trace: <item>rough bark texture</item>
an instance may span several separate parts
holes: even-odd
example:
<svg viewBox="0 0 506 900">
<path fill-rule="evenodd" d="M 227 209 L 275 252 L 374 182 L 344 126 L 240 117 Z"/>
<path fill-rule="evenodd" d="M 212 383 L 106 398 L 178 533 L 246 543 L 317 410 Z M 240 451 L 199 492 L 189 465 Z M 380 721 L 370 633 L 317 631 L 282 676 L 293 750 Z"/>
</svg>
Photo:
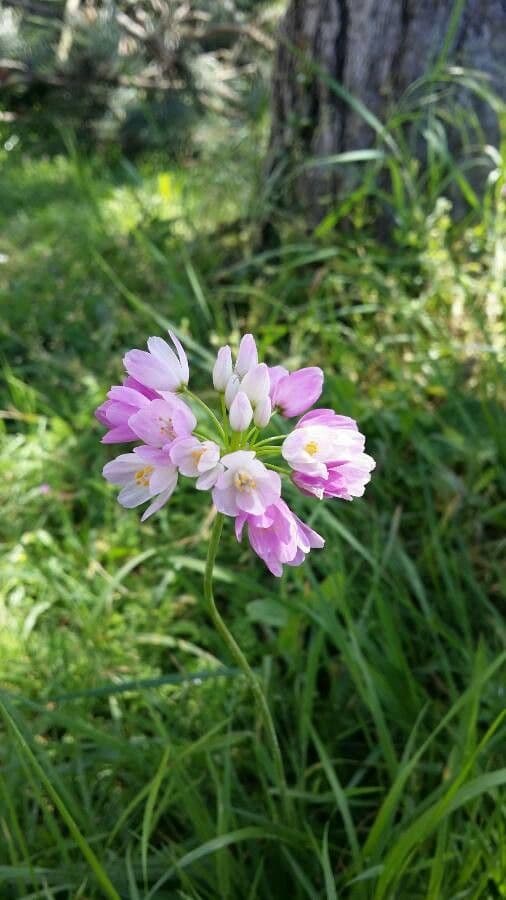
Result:
<svg viewBox="0 0 506 900">
<path fill-rule="evenodd" d="M 336 95 L 328 83 L 315 72 L 315 66 L 340 83 L 380 119 L 384 119 L 389 105 L 403 94 L 408 86 L 431 68 L 444 43 L 456 0 L 291 0 L 280 26 L 273 77 L 272 120 L 270 159 L 272 165 L 287 164 L 370 146 L 374 141 L 374 133 L 361 116 Z M 450 50 L 450 60 L 493 74 L 495 89 L 504 95 L 504 67 L 506 60 L 506 0 L 466 0 Z M 336 170 L 322 168 L 305 171 L 296 181 L 298 197 L 307 206 L 321 210 L 326 198 L 336 194 L 341 186 Z M 480 112 L 485 132 L 493 138 L 496 125 L 492 112 L 483 108 Z"/>
</svg>

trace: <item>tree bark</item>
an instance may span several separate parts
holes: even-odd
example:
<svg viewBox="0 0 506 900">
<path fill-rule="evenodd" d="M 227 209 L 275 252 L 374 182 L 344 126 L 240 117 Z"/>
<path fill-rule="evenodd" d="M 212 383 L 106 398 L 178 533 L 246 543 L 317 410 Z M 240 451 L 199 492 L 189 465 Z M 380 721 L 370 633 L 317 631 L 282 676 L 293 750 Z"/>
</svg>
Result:
<svg viewBox="0 0 506 900">
<path fill-rule="evenodd" d="M 291 0 L 280 26 L 274 66 L 272 96 L 272 123 L 269 158 L 271 169 L 280 166 L 291 168 L 307 160 L 372 146 L 375 132 L 360 115 L 332 89 L 331 80 L 340 84 L 381 120 L 385 119 L 388 109 L 414 81 L 430 70 L 444 47 L 449 50 L 450 60 L 490 74 L 496 91 L 504 95 L 504 71 L 506 40 L 506 0 L 464 0 L 459 16 L 455 0 Z M 343 168 L 321 167 L 303 169 L 294 180 L 297 197 L 307 210 L 312 210 L 316 218 L 342 187 Z M 493 111 L 482 107 L 480 117 L 485 133 L 492 139 L 497 125 Z"/>
</svg>

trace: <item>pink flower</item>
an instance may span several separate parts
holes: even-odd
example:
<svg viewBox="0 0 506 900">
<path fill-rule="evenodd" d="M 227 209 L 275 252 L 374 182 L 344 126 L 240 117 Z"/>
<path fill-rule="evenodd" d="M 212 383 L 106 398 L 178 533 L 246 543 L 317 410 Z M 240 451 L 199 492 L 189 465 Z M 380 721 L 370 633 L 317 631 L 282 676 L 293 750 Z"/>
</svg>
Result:
<svg viewBox="0 0 506 900">
<path fill-rule="evenodd" d="M 241 541 L 243 528 L 247 525 L 249 541 L 253 549 L 264 562 L 272 574 L 278 577 L 282 575 L 284 565 L 296 566 L 302 563 L 311 548 L 320 548 L 324 546 L 324 539 L 304 523 L 293 513 L 282 499 L 278 499 L 275 503 L 268 507 L 262 515 L 253 515 L 242 512 L 237 516 L 235 525 L 237 539 Z"/>
<path fill-rule="evenodd" d="M 175 347 L 176 353 L 161 337 L 150 337 L 147 342 L 148 352 L 135 349 L 127 352 L 124 358 L 124 364 L 128 373 L 144 385 L 161 393 L 176 391 L 184 385 L 188 385 L 189 375 L 189 370 L 187 358 L 181 343 L 173 332 L 168 332 Z"/>
<path fill-rule="evenodd" d="M 301 419 L 294 430 L 285 440 L 282 447 L 282 455 L 294 471 L 292 477 L 295 484 L 305 493 L 311 494 L 321 499 L 325 497 L 337 497 L 348 500 L 362 496 L 375 466 L 374 460 L 364 452 L 365 438 L 358 430 L 356 422 L 351 418 L 338 415 L 331 410 L 323 409 L 310 412 Z"/>
<path fill-rule="evenodd" d="M 283 416 L 289 418 L 299 415 L 309 409 L 319 398 L 322 392 L 324 375 L 319 367 L 309 367 L 300 369 L 292 373 L 280 366 L 269 368 L 270 384 L 270 395 L 273 408 L 277 408 Z"/>
<path fill-rule="evenodd" d="M 180 473 L 189 477 L 197 477 L 196 488 L 200 490 L 207 490 L 213 487 L 223 468 L 219 461 L 220 449 L 216 443 L 210 440 L 200 441 L 195 436 L 184 438 L 179 438 L 170 446 L 170 458 L 177 467 Z"/>
<path fill-rule="evenodd" d="M 221 462 L 226 469 L 219 475 L 213 490 L 213 500 L 218 510 L 230 516 L 235 516 L 242 512 L 254 515 L 262 515 L 268 507 L 279 500 L 281 489 L 281 483 L 279 475 L 275 472 L 267 469 L 256 457 L 254 452 L 242 450 L 229 453 L 222 457 Z"/>
<path fill-rule="evenodd" d="M 172 462 L 168 453 L 153 447 L 142 446 L 134 448 L 133 453 L 122 454 L 104 466 L 103 474 L 106 479 L 113 484 L 121 486 L 121 490 L 118 496 L 119 503 L 126 508 L 133 508 L 149 500 L 152 501 L 144 513 L 140 521 L 144 521 L 163 506 L 170 497 L 176 486 L 178 475 L 176 466 Z"/>
<path fill-rule="evenodd" d="M 157 399 L 149 402 L 129 418 L 128 425 L 135 435 L 147 444 L 157 447 L 163 447 L 169 444 L 177 438 L 189 436 L 196 426 L 196 419 L 190 408 L 178 397 L 168 393 L 165 399 Z"/>
<path fill-rule="evenodd" d="M 107 432 L 102 439 L 102 443 L 116 443 L 137 440 L 137 435 L 133 432 L 128 423 L 129 418 L 140 409 L 148 405 L 150 400 L 158 395 L 155 392 L 145 387 L 129 376 L 121 386 L 113 386 L 107 394 L 108 399 L 96 409 L 95 415 L 99 422 L 109 428 Z"/>
<path fill-rule="evenodd" d="M 291 479 L 303 493 L 315 496 L 319 499 L 330 498 L 337 498 L 349 500 L 363 496 L 366 484 L 371 480 L 371 472 L 375 467 L 375 462 L 368 454 L 362 453 L 352 462 L 337 463 L 328 465 L 328 474 L 326 478 L 319 476 L 313 477 L 303 473 L 294 472 Z"/>
</svg>

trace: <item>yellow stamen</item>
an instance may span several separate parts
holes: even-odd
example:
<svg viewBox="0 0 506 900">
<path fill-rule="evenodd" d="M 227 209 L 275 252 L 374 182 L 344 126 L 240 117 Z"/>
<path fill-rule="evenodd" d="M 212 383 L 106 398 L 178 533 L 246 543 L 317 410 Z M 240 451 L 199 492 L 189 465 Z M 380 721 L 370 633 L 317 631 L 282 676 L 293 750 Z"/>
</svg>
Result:
<svg viewBox="0 0 506 900">
<path fill-rule="evenodd" d="M 234 476 L 234 485 L 238 491 L 243 492 L 245 491 L 248 492 L 255 489 L 256 483 L 254 479 L 248 472 L 242 471 L 237 471 Z"/>
<path fill-rule="evenodd" d="M 202 457 L 205 453 L 205 448 L 199 448 L 201 449 L 196 449 L 192 451 L 191 450 L 191 455 L 196 465 L 199 463 Z"/>
<path fill-rule="evenodd" d="M 318 451 L 318 444 L 314 441 L 309 441 L 304 447 L 304 449 L 309 455 L 314 456 Z"/>
<path fill-rule="evenodd" d="M 145 487 L 149 486 L 149 481 L 150 477 L 154 470 L 154 467 L 150 465 L 147 465 L 136 472 L 134 477 L 137 485 Z"/>
</svg>

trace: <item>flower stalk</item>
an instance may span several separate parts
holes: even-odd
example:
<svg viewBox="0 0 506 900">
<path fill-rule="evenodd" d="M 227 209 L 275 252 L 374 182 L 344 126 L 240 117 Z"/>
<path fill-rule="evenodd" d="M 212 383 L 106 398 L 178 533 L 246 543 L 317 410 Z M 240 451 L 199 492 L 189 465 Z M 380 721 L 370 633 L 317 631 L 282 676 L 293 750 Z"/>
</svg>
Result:
<svg viewBox="0 0 506 900">
<path fill-rule="evenodd" d="M 245 656 L 226 625 L 217 608 L 214 597 L 213 586 L 213 571 L 223 526 L 224 515 L 218 512 L 214 521 L 209 542 L 204 577 L 204 596 L 209 613 L 216 628 L 227 647 L 232 658 L 244 675 L 257 703 L 258 710 L 262 718 L 265 731 L 270 747 L 276 774 L 276 778 L 280 789 L 282 805 L 285 820 L 289 822 L 291 818 L 291 808 L 281 751 L 272 716 L 260 681 L 251 668 Z"/>
</svg>

